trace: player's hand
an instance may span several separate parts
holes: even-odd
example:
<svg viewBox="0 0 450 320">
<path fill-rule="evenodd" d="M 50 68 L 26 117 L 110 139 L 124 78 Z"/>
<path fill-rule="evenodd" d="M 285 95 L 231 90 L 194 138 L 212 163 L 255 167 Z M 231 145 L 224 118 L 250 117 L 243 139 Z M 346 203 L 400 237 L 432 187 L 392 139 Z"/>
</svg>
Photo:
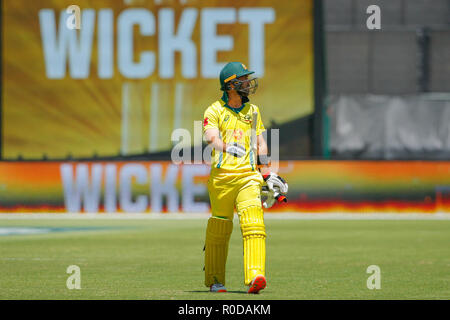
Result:
<svg viewBox="0 0 450 320">
<path fill-rule="evenodd" d="M 262 189 L 262 197 L 266 199 L 263 202 L 263 207 L 267 209 L 268 208 L 272 207 L 275 203 L 276 202 L 280 203 L 283 202 L 287 202 L 287 198 L 283 195 L 279 193 L 279 188 L 275 186 L 274 190 L 269 190 L 268 186 L 263 186 Z"/>
<path fill-rule="evenodd" d="M 226 152 L 238 158 L 240 158 L 246 155 L 246 151 L 245 147 L 235 142 L 232 143 L 227 145 L 226 148 Z"/>
<path fill-rule="evenodd" d="M 276 174 L 272 172 L 266 173 L 268 174 L 263 175 L 264 180 L 266 183 L 269 190 L 273 192 L 277 192 L 283 195 L 286 195 L 288 191 L 288 185 L 285 180 Z"/>
</svg>

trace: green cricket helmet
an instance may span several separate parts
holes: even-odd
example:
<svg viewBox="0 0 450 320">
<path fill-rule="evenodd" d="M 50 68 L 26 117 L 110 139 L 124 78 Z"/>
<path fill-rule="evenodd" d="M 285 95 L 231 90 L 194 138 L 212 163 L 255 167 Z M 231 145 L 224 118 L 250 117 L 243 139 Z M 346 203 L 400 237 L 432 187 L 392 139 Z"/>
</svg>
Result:
<svg viewBox="0 0 450 320">
<path fill-rule="evenodd" d="M 245 65 L 239 62 L 230 62 L 224 66 L 220 73 L 220 80 L 221 90 L 224 91 L 232 90 L 230 84 L 234 84 L 234 89 L 242 96 L 247 96 L 255 92 L 258 86 L 257 78 L 255 78 L 244 80 L 240 80 L 237 78 L 255 73 L 247 69 Z"/>
</svg>

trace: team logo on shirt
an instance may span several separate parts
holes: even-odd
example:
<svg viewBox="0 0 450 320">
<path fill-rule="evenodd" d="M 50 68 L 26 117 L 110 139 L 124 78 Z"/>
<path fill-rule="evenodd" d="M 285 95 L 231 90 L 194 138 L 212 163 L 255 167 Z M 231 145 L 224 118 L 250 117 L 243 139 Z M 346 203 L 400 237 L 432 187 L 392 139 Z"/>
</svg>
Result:
<svg viewBox="0 0 450 320">
<path fill-rule="evenodd" d="M 241 130 L 234 130 L 233 133 L 233 137 L 238 141 L 240 141 L 242 139 L 243 135 L 243 131 Z"/>
<path fill-rule="evenodd" d="M 225 119 L 224 120 L 225 123 L 228 119 L 229 121 L 229 115 L 226 115 Z"/>
<path fill-rule="evenodd" d="M 245 114 L 244 121 L 250 123 L 251 121 L 251 117 L 248 113 L 246 116 Z"/>
</svg>

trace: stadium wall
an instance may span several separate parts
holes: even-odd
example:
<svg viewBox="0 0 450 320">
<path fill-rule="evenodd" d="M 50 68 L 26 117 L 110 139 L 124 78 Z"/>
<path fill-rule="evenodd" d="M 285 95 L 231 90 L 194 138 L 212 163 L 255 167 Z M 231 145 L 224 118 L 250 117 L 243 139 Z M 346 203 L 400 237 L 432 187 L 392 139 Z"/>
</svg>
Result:
<svg viewBox="0 0 450 320">
<path fill-rule="evenodd" d="M 210 208 L 206 184 L 210 170 L 208 164 L 192 164 L 176 165 L 168 161 L 164 162 L 152 161 L 105 162 L 0 162 L 0 213 L 41 213 L 45 212 L 62 213 L 110 213 L 114 214 L 127 213 L 208 213 Z M 400 161 L 280 161 L 278 172 L 289 182 L 288 203 L 276 205 L 266 212 L 271 213 L 288 212 L 307 213 L 331 212 L 362 213 L 422 213 L 433 214 L 441 212 L 450 212 L 450 162 Z"/>
<path fill-rule="evenodd" d="M 450 132 L 448 124 L 450 120 L 450 93 L 428 93 L 428 94 L 395 96 L 385 95 L 347 95 L 331 96 L 327 111 L 330 119 L 330 148 L 332 156 L 336 159 L 364 159 L 369 160 L 384 159 L 388 160 L 417 159 L 423 160 L 428 159 L 445 160 L 450 158 Z"/>
</svg>

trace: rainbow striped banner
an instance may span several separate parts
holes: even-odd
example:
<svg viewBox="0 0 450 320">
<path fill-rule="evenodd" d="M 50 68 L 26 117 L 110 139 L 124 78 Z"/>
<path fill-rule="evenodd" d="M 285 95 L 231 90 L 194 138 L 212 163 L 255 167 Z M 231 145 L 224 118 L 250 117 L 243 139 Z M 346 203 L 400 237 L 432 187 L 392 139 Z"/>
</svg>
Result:
<svg viewBox="0 0 450 320">
<path fill-rule="evenodd" d="M 111 212 L 115 213 L 128 212 L 185 212 L 208 213 L 210 209 L 207 189 L 206 185 L 210 169 L 208 165 L 176 165 L 168 161 L 164 162 L 137 161 L 133 162 L 0 162 L 0 212 L 82 212 Z M 427 213 L 450 212 L 450 162 L 430 162 L 412 161 L 404 162 L 346 161 L 280 161 L 278 173 L 289 183 L 288 204 L 275 204 L 267 213 L 286 212 L 313 213 L 326 212 L 363 212 L 378 213 L 394 212 L 403 213 L 414 212 Z"/>
</svg>

